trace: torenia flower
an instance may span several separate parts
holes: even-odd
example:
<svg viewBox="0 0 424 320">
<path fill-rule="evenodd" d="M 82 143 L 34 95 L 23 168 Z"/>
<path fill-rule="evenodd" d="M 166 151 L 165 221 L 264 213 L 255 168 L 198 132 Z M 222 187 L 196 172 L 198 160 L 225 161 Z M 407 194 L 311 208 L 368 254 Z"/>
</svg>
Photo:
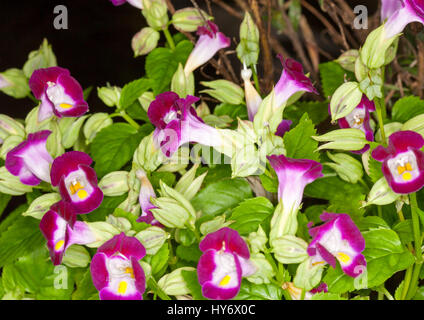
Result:
<svg viewBox="0 0 424 320">
<path fill-rule="evenodd" d="M 288 291 L 292 300 L 301 300 L 302 294 L 302 289 L 295 287 L 293 282 L 287 282 L 282 285 L 283 289 Z M 328 292 L 328 287 L 326 283 L 321 283 L 319 286 L 305 293 L 304 300 L 311 300 L 314 294 L 321 293 L 319 292 L 324 292 L 324 293 Z"/>
<path fill-rule="evenodd" d="M 196 111 L 191 105 L 199 100 L 197 97 L 188 95 L 185 99 L 179 98 L 177 94 L 173 92 L 166 92 L 158 95 L 154 101 L 150 105 L 148 111 L 148 116 L 150 120 L 156 127 L 154 134 L 155 143 L 160 147 L 165 156 L 170 157 L 182 144 L 190 142 L 194 142 L 209 146 L 220 146 L 222 143 L 222 137 L 218 130 L 205 124 L 202 119 L 198 117 Z"/>
<path fill-rule="evenodd" d="M 309 233 L 313 238 L 308 247 L 307 252 L 312 259 L 312 265 L 329 263 L 334 269 L 336 266 L 336 259 L 338 260 L 344 273 L 352 277 L 357 277 L 363 272 L 366 266 L 366 261 L 361 252 L 365 249 L 365 241 L 361 233 L 348 214 L 340 214 L 324 212 L 319 218 L 326 223 L 322 225 L 309 229 Z"/>
<path fill-rule="evenodd" d="M 424 0 L 403 0 L 402 7 L 393 13 L 392 14 L 387 21 L 384 26 L 385 32 L 385 38 L 389 39 L 398 34 L 401 33 L 408 24 L 414 22 L 419 22 L 424 25 Z M 395 2 L 395 0 L 392 1 Z"/>
<path fill-rule="evenodd" d="M 91 262 L 90 268 L 94 285 L 99 292 L 100 300 L 143 300 L 142 294 L 145 292 L 145 274 L 138 261 L 146 255 L 146 250 L 137 238 L 126 236 L 123 232 L 105 243 L 98 249 Z"/>
<path fill-rule="evenodd" d="M 398 10 L 402 7 L 402 0 L 382 0 L 381 13 L 381 21 L 383 21 L 390 17 Z"/>
<path fill-rule="evenodd" d="M 137 220 L 137 222 L 144 222 L 153 226 L 164 227 L 161 223 L 155 219 L 150 209 L 158 208 L 152 204 L 150 200 L 152 198 L 157 198 L 154 190 L 144 171 L 140 169 L 136 171 L 137 178 L 142 182 L 140 186 L 139 201 L 142 212 L 140 216 Z"/>
<path fill-rule="evenodd" d="M 237 295 L 240 289 L 242 277 L 251 275 L 256 272 L 256 268 L 249 259 L 250 253 L 246 243 L 235 230 L 225 227 L 217 231 L 209 234 L 200 242 L 199 247 L 203 254 L 199 260 L 197 268 L 198 278 L 202 288 L 202 292 L 203 296 L 209 299 L 220 300 L 232 299 Z"/>
<path fill-rule="evenodd" d="M 29 80 L 29 85 L 35 97 L 41 101 L 38 116 L 38 121 L 42 121 L 52 116 L 53 114 L 60 118 L 63 117 L 79 117 L 88 111 L 88 105 L 83 96 L 83 91 L 80 85 L 70 74 L 69 70 L 58 67 L 49 67 L 51 68 L 39 69 L 34 71 Z"/>
<path fill-rule="evenodd" d="M 383 162 L 382 169 L 384 175 L 389 185 L 395 193 L 406 194 L 412 193 L 421 189 L 424 185 L 424 153 L 420 150 L 424 145 L 424 140 L 421 135 L 413 131 L 398 131 L 389 136 L 389 144 L 387 148 L 380 146 L 373 150 L 372 157 L 378 161 Z"/>
<path fill-rule="evenodd" d="M 262 98 L 253 86 L 250 80 L 252 73 L 251 69 L 244 68 L 241 73 L 241 75 L 244 81 L 245 96 L 247 109 L 248 113 L 248 117 L 250 121 L 253 121 L 256 114 L 262 102 Z"/>
<path fill-rule="evenodd" d="M 98 186 L 96 173 L 90 166 L 92 162 L 90 156 L 83 152 L 75 151 L 70 151 L 56 158 L 52 164 L 51 173 L 51 182 L 53 186 L 59 186 L 59 190 L 61 195 L 64 200 L 70 203 L 74 211 L 79 214 L 88 213 L 99 207 L 103 199 L 103 193 Z"/>
<path fill-rule="evenodd" d="M 110 0 L 114 6 L 118 6 L 122 5 L 127 2 L 133 6 L 139 8 L 139 9 L 143 9 L 142 0 Z"/>
<path fill-rule="evenodd" d="M 64 255 L 67 248 L 73 244 L 87 244 L 95 241 L 95 236 L 85 222 L 76 221 L 76 215 L 69 203 L 63 201 L 59 201 L 50 207 L 50 209 L 43 217 L 40 222 L 40 229 L 47 241 L 47 244 L 53 264 L 57 265 L 61 264 Z"/>
<path fill-rule="evenodd" d="M 30 134 L 29 134 L 27 139 L 11 150 L 7 154 L 5 164 L 6 169 L 12 174 L 19 177 L 20 181 L 24 184 L 29 185 L 38 185 L 42 180 L 50 183 L 50 165 L 52 164 L 53 160 L 46 148 L 46 142 L 48 137 L 51 133 L 51 131 L 45 130 Z"/>
<path fill-rule="evenodd" d="M 279 80 L 275 86 L 275 100 L 278 107 L 282 105 L 288 101 L 290 97 L 297 93 L 302 92 L 308 92 L 318 94 L 317 90 L 314 88 L 310 79 L 304 75 L 303 69 L 302 65 L 298 62 L 292 59 L 285 59 L 280 55 L 278 55 L 283 67 L 283 71 L 281 75 Z"/>
<path fill-rule="evenodd" d="M 292 126 L 292 121 L 290 120 L 282 120 L 282 121 L 277 128 L 275 135 L 282 137 L 284 137 L 285 133 L 287 133 L 290 129 L 291 124 Z"/>
<path fill-rule="evenodd" d="M 370 141 L 374 141 L 374 134 L 371 128 L 370 123 L 370 112 L 375 111 L 375 106 L 374 102 L 369 100 L 364 94 L 361 100 L 357 107 L 349 114 L 345 117 L 338 120 L 339 128 L 352 128 L 359 129 L 365 133 L 366 140 Z M 367 144 L 364 148 L 358 151 L 353 151 L 351 152 L 361 154 L 367 151 L 371 147 Z"/>
<path fill-rule="evenodd" d="M 198 27 L 197 34 L 199 38 L 194 48 L 188 58 L 184 67 L 184 71 L 187 76 L 197 68 L 205 63 L 211 59 L 220 49 L 224 48 L 229 47 L 231 42 L 229 38 L 225 36 L 221 31 L 220 33 L 217 25 L 210 21 L 208 21 L 206 26 Z"/>
</svg>

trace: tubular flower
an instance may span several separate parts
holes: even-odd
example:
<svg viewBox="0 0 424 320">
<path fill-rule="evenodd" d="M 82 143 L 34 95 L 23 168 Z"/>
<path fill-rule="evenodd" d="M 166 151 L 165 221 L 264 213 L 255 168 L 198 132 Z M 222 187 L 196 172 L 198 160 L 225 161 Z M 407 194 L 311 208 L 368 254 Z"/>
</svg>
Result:
<svg viewBox="0 0 424 320">
<path fill-rule="evenodd" d="M 137 177 L 141 183 L 139 197 L 139 201 L 141 208 L 142 212 L 140 216 L 137 220 L 137 222 L 144 222 L 153 226 L 164 227 L 161 223 L 155 219 L 151 211 L 149 210 L 156 208 L 150 201 L 151 198 L 157 198 L 154 190 L 144 171 L 140 169 L 136 173 Z"/>
<path fill-rule="evenodd" d="M 158 95 L 154 101 L 150 105 L 148 111 L 148 116 L 150 120 L 156 127 L 154 134 L 155 143 L 159 145 L 165 156 L 170 157 L 182 144 L 190 142 L 194 142 L 209 146 L 220 146 L 222 143 L 222 137 L 218 130 L 205 124 L 202 119 L 198 117 L 196 111 L 191 105 L 200 99 L 189 95 L 184 99 L 180 98 L 175 92 L 165 92 Z"/>
<path fill-rule="evenodd" d="M 301 300 L 302 294 L 302 289 L 298 288 L 294 286 L 293 282 L 285 282 L 282 287 L 283 289 L 288 291 L 292 300 Z M 308 291 L 305 293 L 304 300 L 311 300 L 312 296 L 315 294 L 322 292 L 327 293 L 328 291 L 328 287 L 326 283 L 321 283 L 318 287 L 311 289 L 313 290 Z"/>
<path fill-rule="evenodd" d="M 210 21 L 208 21 L 206 26 L 198 27 L 197 34 L 199 38 L 194 48 L 188 58 L 184 67 L 184 71 L 187 76 L 196 69 L 211 59 L 220 49 L 224 48 L 229 47 L 231 42 L 229 38 L 225 36 L 221 31 L 220 33 L 217 25 Z"/>
<path fill-rule="evenodd" d="M 126 236 L 123 232 L 105 243 L 98 249 L 91 262 L 90 267 L 93 283 L 99 293 L 101 300 L 143 300 L 142 294 L 145 292 L 145 274 L 138 261 L 146 255 L 146 249 L 137 238 Z"/>
<path fill-rule="evenodd" d="M 238 232 L 225 226 L 217 231 L 209 234 L 200 242 L 199 247 L 203 254 L 198 263 L 197 270 L 199 282 L 202 287 L 202 292 L 203 296 L 209 299 L 220 300 L 232 299 L 237 295 L 240 289 L 242 277 L 251 275 L 256 272 L 256 268 L 249 259 L 250 253 L 247 244 L 240 236 Z"/>
<path fill-rule="evenodd" d="M 277 128 L 275 135 L 282 137 L 284 137 L 285 133 L 289 131 L 290 129 L 291 124 L 292 126 L 292 121 L 290 120 L 282 120 L 282 121 Z"/>
<path fill-rule="evenodd" d="M 361 252 L 365 249 L 365 241 L 361 233 L 348 214 L 340 214 L 324 212 L 319 218 L 326 223 L 322 225 L 309 229 L 309 233 L 313 238 L 307 249 L 308 255 L 312 257 L 312 265 L 329 263 L 334 269 L 336 266 L 336 259 L 338 260 L 344 273 L 352 277 L 356 277 L 360 275 L 366 267 L 366 261 Z"/>
<path fill-rule="evenodd" d="M 288 101 L 290 97 L 299 92 L 309 92 L 313 93 L 318 94 L 317 90 L 314 88 L 310 79 L 304 75 L 302 65 L 298 62 L 292 59 L 285 59 L 280 55 L 278 55 L 283 67 L 283 71 L 281 75 L 279 80 L 275 86 L 275 100 L 278 107 L 282 105 Z"/>
<path fill-rule="evenodd" d="M 88 213 L 99 207 L 103 199 L 103 193 L 98 186 L 96 173 L 90 166 L 92 162 L 90 156 L 83 152 L 75 151 L 70 151 L 55 159 L 52 165 L 51 172 L 51 182 L 53 186 L 59 186 L 59 190 L 61 195 L 64 200 L 70 203 L 73 209 L 77 214 Z"/>
<path fill-rule="evenodd" d="M 389 185 L 395 193 L 406 194 L 412 193 L 421 189 L 424 185 L 424 153 L 420 150 L 424 145 L 424 140 L 421 135 L 413 131 L 398 131 L 389 136 L 389 144 L 387 148 L 380 146 L 373 150 L 372 157 L 376 160 L 382 162 L 382 171 Z"/>
<path fill-rule="evenodd" d="M 48 137 L 51 133 L 51 131 L 45 130 L 30 134 L 29 134 L 27 139 L 11 150 L 7 154 L 5 164 L 6 169 L 12 174 L 19 177 L 20 181 L 24 184 L 33 186 L 39 184 L 41 180 L 50 183 L 50 165 L 52 164 L 53 160 L 46 148 L 46 142 Z"/>
<path fill-rule="evenodd" d="M 345 117 L 338 120 L 339 128 L 354 128 L 362 130 L 365 134 L 366 140 L 370 141 L 374 141 L 374 134 L 371 128 L 370 123 L 370 112 L 376 111 L 374 102 L 369 100 L 364 94 L 361 100 L 357 107 L 349 114 Z M 351 152 L 361 154 L 367 151 L 371 146 L 367 145 L 360 150 Z"/>
<path fill-rule="evenodd" d="M 245 96 L 247 109 L 248 113 L 248 117 L 250 121 L 253 121 L 262 101 L 262 98 L 253 86 L 250 80 L 252 73 L 251 69 L 246 69 L 246 68 L 242 70 L 241 75 L 244 81 Z"/>
<path fill-rule="evenodd" d="M 385 38 L 389 39 L 398 34 L 401 33 L 408 24 L 414 22 L 419 22 L 424 25 L 424 0 L 402 0 L 402 6 L 390 16 L 384 26 L 385 32 Z"/>
<path fill-rule="evenodd" d="M 402 7 L 402 0 L 382 0 L 381 13 L 381 21 L 383 21 L 390 17 L 398 10 Z"/>
<path fill-rule="evenodd" d="M 49 67 L 51 68 L 39 69 L 34 71 L 29 80 L 29 85 L 35 97 L 41 101 L 38 114 L 38 121 L 42 121 L 52 116 L 53 114 L 60 118 L 63 117 L 79 117 L 88 111 L 88 105 L 83 96 L 83 91 L 80 85 L 70 74 L 69 70 L 58 67 Z"/>
<path fill-rule="evenodd" d="M 61 264 L 64 255 L 67 248 L 73 244 L 87 244 L 95 241 L 95 236 L 89 228 L 84 222 L 76 221 L 76 215 L 69 204 L 63 201 L 59 201 L 50 207 L 50 209 L 43 217 L 40 222 L 40 229 L 47 241 L 47 244 L 53 264 L 57 265 Z"/>
<path fill-rule="evenodd" d="M 133 6 L 139 8 L 139 9 L 143 9 L 143 7 L 142 0 L 110 0 L 114 6 L 118 6 L 122 5 L 127 2 Z"/>
</svg>

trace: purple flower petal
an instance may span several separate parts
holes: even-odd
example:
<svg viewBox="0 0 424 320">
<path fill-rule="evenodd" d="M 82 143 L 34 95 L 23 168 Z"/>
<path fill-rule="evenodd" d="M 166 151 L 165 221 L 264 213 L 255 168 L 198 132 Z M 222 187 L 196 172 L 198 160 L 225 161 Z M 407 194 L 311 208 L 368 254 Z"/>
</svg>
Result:
<svg viewBox="0 0 424 320">
<path fill-rule="evenodd" d="M 283 138 L 286 132 L 288 132 L 290 129 L 291 124 L 292 126 L 292 121 L 290 120 L 282 120 L 282 121 L 277 128 L 275 135 L 279 136 Z"/>
<path fill-rule="evenodd" d="M 241 237 L 237 231 L 227 227 L 225 227 L 216 231 L 205 236 L 205 238 L 200 242 L 199 247 L 202 252 L 205 252 L 206 250 L 213 249 L 217 251 L 221 251 L 235 253 L 240 256 L 246 259 L 249 259 L 250 255 L 248 247 L 245 241 Z"/>
</svg>

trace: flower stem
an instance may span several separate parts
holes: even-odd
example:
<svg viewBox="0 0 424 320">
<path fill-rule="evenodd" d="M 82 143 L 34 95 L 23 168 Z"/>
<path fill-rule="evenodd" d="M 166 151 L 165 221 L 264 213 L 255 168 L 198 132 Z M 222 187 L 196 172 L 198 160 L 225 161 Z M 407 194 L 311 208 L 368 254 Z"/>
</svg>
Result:
<svg viewBox="0 0 424 320">
<path fill-rule="evenodd" d="M 257 74 L 254 66 L 250 69 L 252 69 L 252 73 L 255 85 L 255 87 L 259 95 L 261 95 L 261 92 L 259 83 Z"/>
<path fill-rule="evenodd" d="M 119 113 L 121 117 L 125 119 L 128 123 L 136 129 L 138 130 L 141 127 L 137 124 L 138 123 L 134 121 L 124 110 L 121 110 Z"/>
<path fill-rule="evenodd" d="M 402 291 L 401 299 L 399 300 L 405 300 L 411 279 L 412 272 L 413 268 L 413 266 L 410 266 L 406 271 L 403 288 Z"/>
<path fill-rule="evenodd" d="M 381 136 L 382 140 L 382 143 L 385 147 L 386 143 L 386 137 L 384 129 L 384 124 L 382 111 L 382 107 L 378 98 L 376 98 L 374 99 L 377 115 L 380 131 Z"/>
<path fill-rule="evenodd" d="M 156 295 L 163 300 L 171 300 L 171 298 L 163 292 L 163 291 L 158 285 L 154 278 L 151 276 L 147 282 L 148 282 L 148 286 L 152 289 Z"/>
<path fill-rule="evenodd" d="M 175 48 L 175 44 L 173 39 L 167 27 L 164 30 L 163 28 L 163 32 L 170 48 L 172 49 L 170 50 L 174 50 Z"/>
</svg>

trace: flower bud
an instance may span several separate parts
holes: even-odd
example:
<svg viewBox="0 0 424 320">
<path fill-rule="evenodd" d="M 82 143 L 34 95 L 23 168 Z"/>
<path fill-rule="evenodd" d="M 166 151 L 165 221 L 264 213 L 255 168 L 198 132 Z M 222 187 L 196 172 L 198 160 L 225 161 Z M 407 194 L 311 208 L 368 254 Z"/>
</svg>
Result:
<svg viewBox="0 0 424 320">
<path fill-rule="evenodd" d="M 419 114 L 421 115 L 416 116 L 404 123 L 401 129 L 402 131 L 407 130 L 415 131 L 416 132 L 420 134 L 424 137 L 424 114 Z"/>
<path fill-rule="evenodd" d="M 197 115 L 201 118 L 205 118 L 204 117 L 211 114 L 210 110 L 206 102 L 202 101 L 201 101 L 199 105 L 197 106 L 196 111 Z"/>
<path fill-rule="evenodd" d="M 24 127 L 21 123 L 6 115 L 2 114 L 0 114 L 0 136 L 3 140 L 9 136 L 19 136 L 23 138 L 25 137 L 25 132 Z"/>
<path fill-rule="evenodd" d="M 88 252 L 84 247 L 85 246 L 77 245 L 71 245 L 70 247 L 66 249 L 66 252 L 63 258 L 62 263 L 67 266 L 71 268 L 83 268 L 87 267 L 91 260 L 90 254 Z"/>
<path fill-rule="evenodd" d="M 192 32 L 196 31 L 199 26 L 203 26 L 205 24 L 205 20 L 209 20 L 213 19 L 205 11 L 191 7 L 180 9 L 175 12 L 172 17 L 172 23 L 177 30 L 181 32 Z"/>
<path fill-rule="evenodd" d="M 0 145 L 1 145 L 0 150 L 0 157 L 4 159 L 6 159 L 7 153 L 14 148 L 24 141 L 24 140 L 22 137 L 18 136 L 10 136 L 6 138 L 5 139 Z"/>
<path fill-rule="evenodd" d="M 47 150 L 53 158 L 55 158 L 61 155 L 65 152 L 65 150 L 62 144 L 62 136 L 57 122 L 55 121 L 50 121 L 49 126 L 49 130 L 52 132 L 49 136 L 47 140 L 46 145 Z"/>
<path fill-rule="evenodd" d="M 247 277 L 247 280 L 253 283 L 258 284 L 270 283 L 270 279 L 272 279 L 275 275 L 275 273 L 271 265 L 263 254 L 259 253 L 255 253 L 250 256 L 250 260 L 256 268 L 256 272 L 252 274 L 253 275 Z"/>
<path fill-rule="evenodd" d="M 32 201 L 26 212 L 25 212 L 21 215 L 26 216 L 30 216 L 37 219 L 41 219 L 45 213 L 49 210 L 51 206 L 61 200 L 61 197 L 59 193 L 49 193 L 41 196 Z"/>
<path fill-rule="evenodd" d="M 226 80 L 214 80 L 216 81 L 201 82 L 201 84 L 211 89 L 202 90 L 200 93 L 206 93 L 218 100 L 224 103 L 232 104 L 237 105 L 244 103 L 244 93 L 243 89 L 236 84 L 230 81 Z"/>
<path fill-rule="evenodd" d="M 182 271 L 196 271 L 196 269 L 192 267 L 183 267 L 175 270 L 170 273 L 163 276 L 158 282 L 158 286 L 168 295 L 179 296 L 191 293 L 190 289 L 188 288 L 184 279 L 182 275 Z"/>
<path fill-rule="evenodd" d="M 357 58 L 355 64 L 355 71 L 354 69 L 356 79 L 360 82 L 367 78 L 370 71 L 370 70 L 367 66 L 363 64 L 361 59 L 359 58 Z"/>
<path fill-rule="evenodd" d="M 92 115 L 91 115 L 85 123 L 83 130 L 84 135 L 88 142 L 92 142 L 94 139 L 97 133 L 101 131 L 104 128 L 114 123 L 107 113 L 96 113 Z"/>
<path fill-rule="evenodd" d="M 51 118 L 45 120 L 41 122 L 38 122 L 38 113 L 39 107 L 35 107 L 28 113 L 25 119 L 25 130 L 28 134 L 30 133 L 34 133 L 38 131 L 46 130 L 50 130 L 51 124 Z"/>
<path fill-rule="evenodd" d="M 160 186 L 161 190 L 160 191 L 163 197 L 167 197 L 172 198 L 179 202 L 180 205 L 187 210 L 187 211 L 190 215 L 190 219 L 192 219 L 193 223 L 196 218 L 196 213 L 193 207 L 189 201 L 180 193 L 174 189 L 169 187 L 162 181 L 160 181 Z"/>
<path fill-rule="evenodd" d="M 300 263 L 306 259 L 307 259 L 308 255 L 306 251 L 308 244 L 304 240 L 293 235 L 285 235 L 285 236 L 274 239 L 272 243 L 273 247 L 272 249 L 274 253 L 276 259 L 280 262 L 284 264 L 293 264 Z"/>
<path fill-rule="evenodd" d="M 22 70 L 13 68 L 0 73 L 0 91 L 8 95 L 18 99 L 26 97 L 30 92 L 27 78 L 24 74 Z"/>
<path fill-rule="evenodd" d="M 62 144 L 65 149 L 71 148 L 74 145 L 78 138 L 80 133 L 81 128 L 85 120 L 87 119 L 88 115 L 85 115 L 80 117 L 75 121 L 73 121 L 71 125 L 63 131 L 62 132 Z"/>
<path fill-rule="evenodd" d="M 339 87 L 334 93 L 331 99 L 330 104 L 331 115 L 332 121 L 337 120 L 346 116 L 354 110 L 358 106 L 361 101 L 363 95 L 359 88 L 359 84 L 356 82 L 346 82 Z"/>
<path fill-rule="evenodd" d="M 355 71 L 355 65 L 356 61 L 359 56 L 359 51 L 355 49 L 351 50 L 349 50 L 343 53 L 336 61 L 343 69 L 353 72 Z"/>
<path fill-rule="evenodd" d="M 165 226 L 171 228 L 179 228 L 183 229 L 186 228 L 186 224 L 190 218 L 190 214 L 179 202 L 174 199 L 166 197 L 162 197 L 158 198 L 151 198 L 151 203 L 158 208 L 151 209 L 152 214 L 154 215 L 155 219 Z"/>
<path fill-rule="evenodd" d="M 143 8 L 142 13 L 145 18 L 149 26 L 156 30 L 160 30 L 166 28 L 168 21 L 167 6 L 165 0 L 142 0 Z"/>
<path fill-rule="evenodd" d="M 319 136 L 313 136 L 312 138 L 317 141 L 322 142 L 329 142 L 320 146 L 317 150 L 327 149 L 344 150 L 351 151 L 361 150 L 365 145 L 369 143 L 365 138 L 364 132 L 359 129 L 351 128 L 347 129 L 339 129 L 331 131 L 323 135 Z"/>
<path fill-rule="evenodd" d="M 135 237 L 142 243 L 145 248 L 148 255 L 155 255 L 165 242 L 170 236 L 164 229 L 156 226 L 152 226 L 136 234 Z"/>
<path fill-rule="evenodd" d="M 177 243 L 181 244 L 184 246 L 190 246 L 196 241 L 196 237 L 194 232 L 192 230 L 186 229 L 177 229 L 175 232 L 174 237 Z"/>
<path fill-rule="evenodd" d="M 375 97 L 382 98 L 383 96 L 383 90 L 382 69 L 367 69 L 367 73 L 365 77 L 361 80 L 359 86 L 361 91 L 364 92 L 369 100 L 373 100 Z"/>
<path fill-rule="evenodd" d="M 154 29 L 149 27 L 146 27 L 134 35 L 132 39 L 131 45 L 134 52 L 134 57 L 136 57 L 147 54 L 156 48 L 160 36 L 159 32 Z"/>
<path fill-rule="evenodd" d="M 207 173 L 207 172 L 203 173 L 203 174 L 196 178 L 195 177 L 196 172 L 199 165 L 197 162 L 188 172 L 184 174 L 178 182 L 175 187 L 175 190 L 179 192 L 188 200 L 190 200 L 196 195 L 200 188 Z"/>
<path fill-rule="evenodd" d="M 249 234 L 248 239 L 252 253 L 257 253 L 265 250 L 265 247 L 268 240 L 266 235 L 264 231 L 260 225 L 257 231 L 258 232 L 253 232 Z"/>
<path fill-rule="evenodd" d="M 188 95 L 194 95 L 195 88 L 193 72 L 189 73 L 188 77 L 185 75 L 182 64 L 180 62 L 177 70 L 174 74 L 171 83 L 171 91 L 172 91 L 178 94 L 179 96 L 184 98 Z"/>
<path fill-rule="evenodd" d="M 321 280 L 322 275 L 324 268 L 324 264 L 313 265 L 309 257 L 299 265 L 296 272 L 293 283 L 297 287 L 308 291 L 312 289 L 318 285 Z"/>
<path fill-rule="evenodd" d="M 351 156 L 343 153 L 338 153 L 333 155 L 327 151 L 327 156 L 335 163 L 329 163 L 327 162 L 323 164 L 328 166 L 335 170 L 338 176 L 343 180 L 354 184 L 358 182 L 362 178 L 363 174 L 362 166 L 361 162 L 360 162 Z"/>
<path fill-rule="evenodd" d="M 138 167 L 143 169 L 147 172 L 151 172 L 157 169 L 164 159 L 163 155 L 159 148 L 156 148 L 153 138 L 153 132 L 151 134 L 143 138 L 140 144 L 136 150 L 133 157 L 133 163 Z"/>
<path fill-rule="evenodd" d="M 13 196 L 18 195 L 22 195 L 24 194 L 32 191 L 32 187 L 27 185 L 22 184 L 17 176 L 15 176 L 9 173 L 5 167 L 1 167 L 0 170 L 0 193 L 8 194 Z"/>
<path fill-rule="evenodd" d="M 98 87 L 97 90 L 98 96 L 107 106 L 112 107 L 117 106 L 119 102 L 122 89 L 118 87 L 114 86 L 115 87 L 111 87 L 107 86 L 109 87 Z"/>
<path fill-rule="evenodd" d="M 214 232 L 224 227 L 231 225 L 232 222 L 233 224 L 233 221 L 225 221 L 225 215 L 219 215 L 221 216 L 217 216 L 211 220 L 205 222 L 201 224 L 199 229 L 200 229 L 201 234 L 206 235 L 210 233 Z"/>
<path fill-rule="evenodd" d="M 55 55 L 52 50 L 51 46 L 45 38 L 39 49 L 34 51 L 30 52 L 27 62 L 23 65 L 23 71 L 26 77 L 30 78 L 33 72 L 38 69 L 52 67 L 57 66 L 57 61 Z"/>
<path fill-rule="evenodd" d="M 145 91 L 138 99 L 138 100 L 145 111 L 147 112 L 152 101 L 155 100 L 155 96 L 154 96 L 153 92 L 149 91 Z"/>
<path fill-rule="evenodd" d="M 97 248 L 101 246 L 101 245 L 112 238 L 116 235 L 120 233 L 120 230 L 115 227 L 109 223 L 105 222 L 100 221 L 96 222 L 88 222 L 86 223 L 90 229 L 94 234 L 96 239 L 97 240 L 86 245 L 91 248 Z"/>
<path fill-rule="evenodd" d="M 98 185 L 102 190 L 104 195 L 112 197 L 117 196 L 123 195 L 129 191 L 128 176 L 128 172 L 124 171 L 117 171 L 106 174 L 100 181 Z"/>
<path fill-rule="evenodd" d="M 257 64 L 260 49 L 259 42 L 259 31 L 252 18 L 246 10 L 245 16 L 240 26 L 240 42 L 236 49 L 239 60 L 249 66 Z"/>
<path fill-rule="evenodd" d="M 275 209 L 274 214 L 271 221 L 271 229 L 269 235 L 269 240 L 272 247 L 274 247 L 273 242 L 282 237 L 286 235 L 295 235 L 298 226 L 297 217 L 297 213 L 300 208 L 291 208 L 284 210 L 284 205 L 281 200 Z"/>
<path fill-rule="evenodd" d="M 400 195 L 393 192 L 393 191 L 388 184 L 386 178 L 382 177 L 374 184 L 369 193 L 367 198 L 367 202 L 362 206 L 364 207 L 372 204 L 379 205 L 384 205 L 392 203 L 398 199 Z"/>
<path fill-rule="evenodd" d="M 127 218 L 123 217 L 117 217 L 112 214 L 107 216 L 106 221 L 106 222 L 110 224 L 116 228 L 121 232 L 125 232 L 127 236 L 133 236 L 135 233 L 135 231 L 131 230 L 132 226 L 130 221 Z"/>
</svg>

